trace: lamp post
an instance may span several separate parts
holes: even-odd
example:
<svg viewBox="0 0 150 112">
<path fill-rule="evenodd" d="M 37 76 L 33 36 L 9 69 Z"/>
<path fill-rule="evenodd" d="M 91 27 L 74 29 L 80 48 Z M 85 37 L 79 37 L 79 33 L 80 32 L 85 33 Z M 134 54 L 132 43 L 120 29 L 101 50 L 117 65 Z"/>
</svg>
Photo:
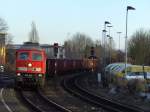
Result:
<svg viewBox="0 0 150 112">
<path fill-rule="evenodd" d="M 118 60 L 120 63 L 120 34 L 123 32 L 117 32 L 119 36 L 119 41 L 118 45 L 119 43 L 118 51 L 119 55 L 118 53 L 119 57 Z"/>
<path fill-rule="evenodd" d="M 103 83 L 104 87 L 105 87 L 109 86 L 107 84 L 106 74 L 105 72 L 106 60 L 106 53 L 105 49 L 106 39 L 106 25 L 108 24 L 112 24 L 110 22 L 106 21 L 105 20 L 104 25 L 103 35 L 104 45 L 104 50 L 103 63 L 103 67 L 104 79 Z"/>
<path fill-rule="evenodd" d="M 112 26 L 107 26 L 109 29 L 109 37 L 110 35 L 110 28 L 114 27 Z"/>
<path fill-rule="evenodd" d="M 118 49 L 120 50 L 120 34 L 123 32 L 117 32 L 119 36 L 119 45 Z"/>
<path fill-rule="evenodd" d="M 107 26 L 109 29 L 109 35 L 106 36 L 109 37 L 109 63 L 111 63 L 111 42 L 112 36 L 111 38 L 110 29 L 114 26 L 109 26 L 111 25 Z"/>
<path fill-rule="evenodd" d="M 106 36 L 109 38 L 109 63 L 111 63 L 111 45 L 112 47 L 111 43 L 112 37 L 109 35 Z"/>
<path fill-rule="evenodd" d="M 112 37 L 109 35 L 106 36 L 109 38 L 109 64 L 111 64 L 111 50 L 112 46 L 111 43 Z M 108 82 L 111 83 L 111 70 L 109 70 L 109 75 L 108 80 L 109 78 Z"/>
<path fill-rule="evenodd" d="M 127 32 L 128 18 L 128 10 L 135 10 L 135 8 L 131 6 L 127 6 L 126 13 L 126 31 L 125 44 L 125 75 L 127 73 L 126 69 L 127 63 Z"/>
<path fill-rule="evenodd" d="M 103 62 L 104 60 L 104 65 L 103 65 L 105 69 L 106 63 L 106 25 L 108 24 L 112 24 L 110 22 L 106 21 L 104 23 L 104 31 L 103 29 L 104 37 L 104 57 Z"/>
</svg>

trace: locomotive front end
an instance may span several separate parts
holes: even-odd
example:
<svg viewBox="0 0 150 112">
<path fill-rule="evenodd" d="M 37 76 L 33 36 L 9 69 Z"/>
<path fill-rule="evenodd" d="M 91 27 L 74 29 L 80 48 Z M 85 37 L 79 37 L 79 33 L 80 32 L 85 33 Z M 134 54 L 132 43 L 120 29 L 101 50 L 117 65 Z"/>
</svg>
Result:
<svg viewBox="0 0 150 112">
<path fill-rule="evenodd" d="M 32 49 L 28 50 L 25 50 L 21 49 L 23 50 L 18 50 L 16 53 L 16 81 L 17 85 L 41 85 L 43 86 L 45 81 L 46 65 L 46 61 L 45 52 L 42 50 L 36 50 Z"/>
</svg>

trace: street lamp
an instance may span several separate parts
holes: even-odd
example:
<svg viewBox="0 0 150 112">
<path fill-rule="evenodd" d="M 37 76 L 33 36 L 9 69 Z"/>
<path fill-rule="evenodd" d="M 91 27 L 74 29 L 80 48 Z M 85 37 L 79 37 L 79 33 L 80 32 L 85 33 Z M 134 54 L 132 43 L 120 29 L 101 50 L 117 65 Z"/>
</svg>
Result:
<svg viewBox="0 0 150 112">
<path fill-rule="evenodd" d="M 112 24 L 108 21 L 105 21 L 105 25 L 108 24 Z"/>
<path fill-rule="evenodd" d="M 110 32 L 110 28 L 112 28 L 114 26 L 108 25 L 110 26 L 106 26 L 109 28 L 109 35 L 106 36 L 109 37 L 109 60 L 111 64 L 111 40 L 112 38 Z"/>
<path fill-rule="evenodd" d="M 126 31 L 125 44 L 125 75 L 127 73 L 126 69 L 127 63 L 127 30 L 128 16 L 128 10 L 135 10 L 135 8 L 131 6 L 127 6 L 126 13 Z"/>
<path fill-rule="evenodd" d="M 112 44 L 111 46 L 112 42 L 111 44 L 112 37 L 109 35 L 106 36 L 109 38 L 109 63 L 111 63 L 111 50 Z"/>
<path fill-rule="evenodd" d="M 119 36 L 119 51 L 120 49 L 120 34 L 123 32 L 117 32 Z"/>
<path fill-rule="evenodd" d="M 105 49 L 106 39 L 106 25 L 108 24 L 112 24 L 108 21 L 105 21 L 104 24 L 103 36 L 104 44 L 104 52 L 103 59 L 103 63 L 104 77 L 104 86 L 107 87 L 108 85 L 107 86 L 107 82 L 106 79 L 107 81 L 106 76 L 105 70 L 106 62 L 106 53 Z"/>
<path fill-rule="evenodd" d="M 110 28 L 114 27 L 112 26 L 106 26 L 109 27 L 109 37 L 110 35 Z"/>
<path fill-rule="evenodd" d="M 109 38 L 109 64 L 111 64 L 111 47 L 112 47 L 111 43 L 112 37 L 109 35 L 106 36 Z M 110 74 L 111 71 L 109 69 L 109 75 L 108 80 L 109 78 L 109 84 L 111 81 L 111 72 Z M 108 83 L 108 82 L 107 81 L 107 83 Z"/>
<path fill-rule="evenodd" d="M 118 58 L 119 63 L 120 61 L 120 34 L 123 32 L 117 32 L 119 36 L 119 46 L 118 50 L 119 48 L 118 53 L 119 57 Z"/>
<path fill-rule="evenodd" d="M 104 55 L 103 60 L 104 64 L 103 62 L 103 68 L 105 68 L 106 63 L 106 59 L 105 61 L 106 57 L 106 48 L 105 50 L 106 44 L 106 31 L 107 33 L 106 28 L 107 23 L 108 24 L 112 24 L 110 22 L 106 21 L 105 20 L 104 25 L 103 35 L 104 39 L 103 38 L 104 42 Z"/>
</svg>

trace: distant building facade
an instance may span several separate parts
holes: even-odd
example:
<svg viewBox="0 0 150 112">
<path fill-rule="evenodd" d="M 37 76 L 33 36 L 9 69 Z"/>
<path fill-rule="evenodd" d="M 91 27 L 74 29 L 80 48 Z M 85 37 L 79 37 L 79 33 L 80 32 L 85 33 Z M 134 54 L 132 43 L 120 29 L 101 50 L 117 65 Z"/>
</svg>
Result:
<svg viewBox="0 0 150 112">
<path fill-rule="evenodd" d="M 45 50 L 47 57 L 48 58 L 54 58 L 61 59 L 65 58 L 65 51 L 64 46 L 62 46 L 58 45 L 57 50 L 58 48 L 57 52 L 58 51 L 56 56 L 55 54 L 55 50 L 53 49 L 55 49 L 54 45 L 44 44 L 40 44 L 40 47 Z M 13 44 L 11 48 L 12 49 L 16 50 L 20 48 L 22 45 L 23 44 Z"/>
<path fill-rule="evenodd" d="M 54 45 L 43 44 L 39 45 L 45 50 L 48 58 L 53 58 L 62 59 L 66 57 L 65 55 L 65 51 L 64 46 L 62 46 L 58 45 L 57 47 L 57 54 L 55 50 L 56 48 Z"/>
</svg>

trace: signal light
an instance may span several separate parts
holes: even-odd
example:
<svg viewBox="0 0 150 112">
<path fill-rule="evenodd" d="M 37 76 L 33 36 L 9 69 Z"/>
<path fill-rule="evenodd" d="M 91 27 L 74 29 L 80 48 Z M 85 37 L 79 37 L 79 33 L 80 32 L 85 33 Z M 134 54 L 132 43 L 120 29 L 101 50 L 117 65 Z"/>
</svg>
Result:
<svg viewBox="0 0 150 112">
<path fill-rule="evenodd" d="M 54 57 L 57 57 L 58 51 L 58 43 L 54 43 Z"/>
<path fill-rule="evenodd" d="M 94 56 L 95 54 L 94 47 L 91 47 L 91 56 Z"/>
</svg>

